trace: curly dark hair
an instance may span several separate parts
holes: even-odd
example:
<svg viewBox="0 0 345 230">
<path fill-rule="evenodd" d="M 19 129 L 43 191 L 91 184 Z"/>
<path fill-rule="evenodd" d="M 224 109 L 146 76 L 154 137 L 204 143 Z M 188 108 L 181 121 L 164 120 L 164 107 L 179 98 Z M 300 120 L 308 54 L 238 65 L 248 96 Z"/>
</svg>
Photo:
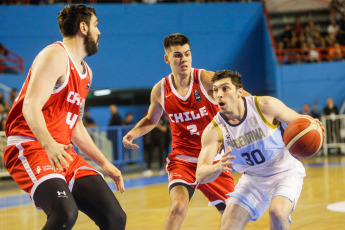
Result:
<svg viewBox="0 0 345 230">
<path fill-rule="evenodd" d="M 213 83 L 221 79 L 228 78 L 230 78 L 232 83 L 235 85 L 236 89 L 243 88 L 242 77 L 238 72 L 229 70 L 222 70 L 215 72 L 213 78 L 212 76 L 212 81 Z"/>
<path fill-rule="evenodd" d="M 77 34 L 79 30 L 79 26 L 81 22 L 85 22 L 88 26 L 90 25 L 90 21 L 92 14 L 96 15 L 95 9 L 89 6 L 81 5 L 70 5 L 66 6 L 59 12 L 58 17 L 58 23 L 62 36 L 67 37 L 69 37 L 73 36 Z"/>
</svg>

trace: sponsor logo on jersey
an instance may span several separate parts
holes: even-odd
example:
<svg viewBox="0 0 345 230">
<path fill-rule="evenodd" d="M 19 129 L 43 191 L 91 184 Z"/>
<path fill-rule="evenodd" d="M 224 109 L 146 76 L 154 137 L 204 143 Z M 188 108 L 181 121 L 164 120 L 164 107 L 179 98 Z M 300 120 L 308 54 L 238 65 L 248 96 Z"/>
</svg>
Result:
<svg viewBox="0 0 345 230">
<path fill-rule="evenodd" d="M 194 92 L 194 95 L 196 102 L 201 102 L 202 100 L 202 98 L 198 89 L 196 89 L 192 92 Z"/>
<path fill-rule="evenodd" d="M 36 174 L 40 174 L 41 169 L 40 166 L 37 166 L 36 172 L 38 173 Z"/>
<path fill-rule="evenodd" d="M 171 122 L 176 123 L 184 122 L 193 120 L 197 120 L 205 116 L 208 116 L 208 113 L 206 109 L 206 106 L 203 107 L 198 110 L 200 111 L 190 111 L 178 113 L 168 114 L 170 118 Z"/>
<path fill-rule="evenodd" d="M 229 140 L 227 140 L 227 144 L 231 146 L 233 148 L 239 149 L 247 146 L 251 144 L 260 140 L 264 139 L 266 136 L 260 127 L 257 129 L 255 129 L 248 132 L 243 135 L 242 135 L 235 139 Z"/>
<path fill-rule="evenodd" d="M 52 165 L 47 165 L 42 167 L 44 171 L 51 170 L 53 170 Z"/>
</svg>

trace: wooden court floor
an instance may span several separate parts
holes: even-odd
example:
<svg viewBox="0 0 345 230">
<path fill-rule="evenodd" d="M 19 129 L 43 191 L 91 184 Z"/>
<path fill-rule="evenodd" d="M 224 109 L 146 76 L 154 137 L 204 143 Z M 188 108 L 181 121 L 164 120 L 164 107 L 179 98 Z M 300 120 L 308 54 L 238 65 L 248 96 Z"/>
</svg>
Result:
<svg viewBox="0 0 345 230">
<path fill-rule="evenodd" d="M 327 210 L 327 205 L 338 202 L 345 201 L 345 157 L 315 157 L 308 159 L 303 159 L 302 161 L 306 167 L 307 177 L 305 178 L 302 193 L 296 208 L 292 215 L 292 220 L 291 229 L 306 230 L 326 230 L 345 229 L 345 212 L 338 212 Z M 153 185 L 129 189 L 123 194 L 115 193 L 123 208 L 127 214 L 127 229 L 132 230 L 149 230 L 162 229 L 163 223 L 167 213 L 170 202 L 167 189 L 167 183 Z M 0 230 L 26 230 L 41 229 L 45 221 L 45 216 L 43 211 L 37 211 L 32 204 L 21 205 L 19 200 L 18 205 L 14 207 L 0 209 Z M 182 226 L 181 230 L 214 230 L 219 229 L 220 217 L 215 208 L 207 206 L 207 201 L 198 190 L 190 203 L 187 216 Z M 79 213 L 78 219 L 74 228 L 76 230 L 89 230 L 98 229 L 96 225 L 83 213 Z M 258 221 L 249 223 L 245 229 L 250 230 L 254 230 L 269 229 L 269 219 L 267 211 Z M 15 194 L 23 193 L 18 189 L 0 190 L 0 198 Z M 235 182 L 239 179 L 239 174 L 234 174 Z"/>
</svg>

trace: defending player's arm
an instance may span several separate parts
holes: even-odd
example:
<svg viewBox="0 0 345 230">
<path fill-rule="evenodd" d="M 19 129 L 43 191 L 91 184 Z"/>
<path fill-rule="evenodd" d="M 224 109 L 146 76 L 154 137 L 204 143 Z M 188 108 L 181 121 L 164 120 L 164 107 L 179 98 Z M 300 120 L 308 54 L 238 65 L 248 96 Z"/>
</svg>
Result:
<svg viewBox="0 0 345 230">
<path fill-rule="evenodd" d="M 210 71 L 203 70 L 201 73 L 200 77 L 203 85 L 208 94 L 212 99 L 213 97 L 213 88 L 212 77 L 214 76 L 214 72 Z M 252 96 L 251 94 L 244 90 L 243 91 L 243 97 Z"/>
<path fill-rule="evenodd" d="M 140 147 L 137 145 L 132 143 L 134 139 L 135 139 L 144 135 L 152 130 L 157 124 L 163 112 L 163 109 L 161 105 L 161 82 L 158 82 L 153 88 L 151 94 L 151 101 L 149 109 L 147 115 L 137 123 L 135 127 L 126 134 L 123 138 L 123 146 L 129 149 L 137 149 Z"/>
<path fill-rule="evenodd" d="M 215 158 L 217 154 L 219 149 L 220 139 L 215 127 L 210 123 L 206 128 L 203 133 L 201 141 L 202 147 L 200 154 L 198 158 L 198 164 L 196 173 L 196 177 L 197 181 L 201 184 L 208 183 L 214 181 L 222 172 L 231 170 L 230 167 L 233 163 L 228 160 L 236 158 L 234 156 L 230 156 L 231 149 L 229 148 L 225 154 L 222 157 L 218 163 L 213 164 Z"/>
<path fill-rule="evenodd" d="M 100 166 L 101 166 L 103 170 L 108 176 L 112 178 L 116 186 L 116 189 L 122 193 L 125 191 L 124 184 L 122 176 L 121 171 L 116 168 L 103 154 L 93 141 L 82 121 L 83 114 L 84 110 L 84 104 L 80 110 L 79 118 L 74 129 L 72 133 L 72 141 L 83 153 Z"/>
<path fill-rule="evenodd" d="M 26 95 L 23 104 L 23 109 L 22 111 L 26 121 L 35 137 L 46 151 L 53 168 L 55 172 L 57 167 L 63 172 L 63 164 L 66 168 L 69 166 L 66 159 L 73 161 L 72 157 L 65 151 L 71 147 L 71 145 L 63 145 L 56 142 L 48 131 L 42 111 L 42 108 L 50 97 L 56 83 L 63 82 L 66 76 L 67 60 L 66 54 L 60 47 L 49 47 L 43 51 L 38 55 L 32 68 L 30 83 L 27 89 Z"/>
</svg>

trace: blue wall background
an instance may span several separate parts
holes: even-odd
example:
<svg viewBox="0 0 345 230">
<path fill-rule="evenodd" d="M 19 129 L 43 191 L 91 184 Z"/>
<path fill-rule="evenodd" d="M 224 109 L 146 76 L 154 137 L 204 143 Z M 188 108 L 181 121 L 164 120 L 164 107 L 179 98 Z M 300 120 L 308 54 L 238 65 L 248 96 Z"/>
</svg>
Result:
<svg viewBox="0 0 345 230">
<path fill-rule="evenodd" d="M 94 79 L 92 88 L 112 88 L 117 89 L 150 88 L 163 77 L 170 73 L 170 68 L 164 61 L 163 39 L 170 33 L 180 32 L 186 34 L 190 38 L 193 58 L 193 66 L 215 71 L 221 69 L 230 69 L 239 71 L 243 75 L 245 89 L 253 94 L 268 94 L 279 97 L 289 106 L 293 108 L 301 108 L 304 103 L 312 104 L 314 100 L 318 101 L 320 106 L 325 105 L 326 98 L 330 96 L 334 98 L 336 105 L 340 106 L 345 98 L 344 62 L 330 63 L 279 66 L 275 58 L 261 3 L 223 3 L 201 4 L 166 4 L 146 5 L 94 4 L 99 22 L 99 28 L 102 33 L 98 53 L 91 57 L 85 58 L 94 71 Z M 65 5 L 48 5 L 42 6 L 25 5 L 21 6 L 0 6 L 0 42 L 23 57 L 25 61 L 25 76 L 0 75 L 0 82 L 11 87 L 20 88 L 35 56 L 47 45 L 61 39 L 57 23 L 57 14 Z M 125 108 L 119 107 L 120 113 L 124 114 L 128 111 L 135 111 L 136 107 Z M 94 109 L 95 114 L 102 113 L 109 113 L 108 108 Z M 141 108 L 135 114 L 135 120 L 141 119 L 142 111 L 147 108 Z M 98 120 L 104 123 L 104 117 Z"/>
<path fill-rule="evenodd" d="M 264 49 L 263 44 L 265 32 L 263 22 L 262 7 L 260 3 L 246 4 L 168 4 L 146 5 L 120 5 L 116 4 L 94 5 L 99 21 L 99 28 L 102 33 L 98 53 L 86 60 L 92 68 L 95 76 L 92 88 L 150 88 L 163 77 L 170 73 L 170 66 L 164 63 L 164 51 L 162 43 L 164 38 L 171 33 L 180 32 L 185 34 L 190 38 L 194 67 L 215 70 L 229 68 L 238 71 L 252 81 L 247 81 L 246 87 L 249 91 L 262 90 L 266 87 L 263 80 L 265 70 L 263 57 Z M 0 15 L 5 19 L 0 22 L 0 41 L 25 59 L 25 73 L 29 69 L 32 61 L 40 50 L 50 43 L 61 39 L 56 18 L 63 5 L 49 5 L 47 6 L 0 6 Z"/>
</svg>

